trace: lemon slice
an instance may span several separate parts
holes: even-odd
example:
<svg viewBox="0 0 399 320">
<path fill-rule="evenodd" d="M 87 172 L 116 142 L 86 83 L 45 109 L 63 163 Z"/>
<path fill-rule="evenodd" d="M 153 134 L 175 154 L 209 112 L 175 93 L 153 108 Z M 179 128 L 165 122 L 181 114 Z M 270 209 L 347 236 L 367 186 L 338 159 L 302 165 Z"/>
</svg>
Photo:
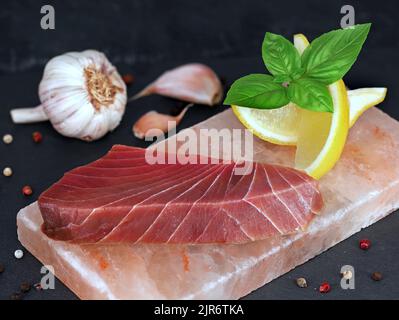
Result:
<svg viewBox="0 0 399 320">
<path fill-rule="evenodd" d="M 266 110 L 262 110 L 236 106 L 234 105 L 231 106 L 234 113 L 241 123 L 247 128 L 256 136 L 263 140 L 276 144 L 285 145 L 296 145 L 298 137 L 297 126 L 300 114 L 300 109 L 291 103 L 281 108 Z"/>
<path fill-rule="evenodd" d="M 387 88 L 360 88 L 362 89 L 350 90 L 348 92 L 348 96 L 350 107 L 350 127 L 352 127 L 360 116 L 368 109 L 373 106 L 375 106 L 384 101 L 387 92 Z"/>
<path fill-rule="evenodd" d="M 255 135 L 261 139 L 275 144 L 284 145 L 296 145 L 298 138 L 298 125 L 301 113 L 299 108 L 294 103 L 291 103 L 281 108 L 266 110 L 247 108 L 233 105 L 231 106 L 234 113 L 241 123 Z M 301 34 L 297 34 L 294 38 L 294 45 L 301 55 L 309 44 L 309 43 L 305 36 Z"/>
<path fill-rule="evenodd" d="M 296 145 L 298 137 L 298 129 L 297 125 L 300 119 L 300 114 L 299 110 L 294 104 L 290 103 L 289 105 L 277 109 L 265 110 L 254 109 L 236 106 L 232 106 L 233 111 L 242 124 L 246 127 L 255 135 L 261 139 L 275 144 L 284 145 Z M 368 109 L 381 103 L 385 99 L 387 88 L 362 88 L 354 90 L 347 90 L 349 103 L 350 115 L 349 123 L 351 128 L 361 115 Z"/>
</svg>

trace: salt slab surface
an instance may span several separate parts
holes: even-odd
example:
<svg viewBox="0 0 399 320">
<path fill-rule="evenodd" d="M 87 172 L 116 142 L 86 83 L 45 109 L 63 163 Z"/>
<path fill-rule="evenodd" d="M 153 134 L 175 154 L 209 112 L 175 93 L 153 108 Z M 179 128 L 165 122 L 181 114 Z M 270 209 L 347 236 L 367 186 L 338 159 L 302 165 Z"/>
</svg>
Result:
<svg viewBox="0 0 399 320">
<path fill-rule="evenodd" d="M 313 220 L 306 232 L 240 245 L 76 245 L 50 240 L 40 230 L 42 220 L 36 202 L 21 210 L 17 217 L 19 241 L 44 264 L 53 266 L 57 277 L 63 282 L 81 299 L 237 299 L 285 273 L 387 215 L 399 207 L 399 123 L 378 109 L 372 108 L 365 113 L 351 130 L 342 158 L 333 170 L 320 180 L 320 187 L 326 204 L 320 215 Z M 294 148 L 273 145 L 254 139 L 255 160 L 292 166 L 294 155 Z M 242 128 L 230 109 L 195 126 L 195 130 L 202 128 Z"/>
</svg>

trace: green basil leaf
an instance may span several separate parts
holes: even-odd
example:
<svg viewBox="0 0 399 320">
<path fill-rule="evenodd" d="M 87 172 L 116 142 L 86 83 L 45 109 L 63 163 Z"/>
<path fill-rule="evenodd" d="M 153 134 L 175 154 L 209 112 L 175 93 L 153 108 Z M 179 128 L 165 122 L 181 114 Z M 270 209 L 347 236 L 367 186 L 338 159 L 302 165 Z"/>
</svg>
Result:
<svg viewBox="0 0 399 320">
<path fill-rule="evenodd" d="M 293 80 L 297 80 L 297 79 L 301 78 L 305 71 L 306 70 L 302 67 L 300 68 L 292 74 L 292 78 Z"/>
<path fill-rule="evenodd" d="M 329 112 L 333 112 L 333 103 L 332 98 L 326 85 L 311 79 L 302 78 L 292 82 L 288 88 L 288 94 L 290 101 L 302 108 L 314 111 Z"/>
<path fill-rule="evenodd" d="M 297 70 L 301 67 L 301 60 L 300 56 L 298 52 L 295 48 L 293 44 L 282 36 L 267 32 L 265 35 L 264 40 L 262 46 L 262 56 L 266 67 L 271 74 L 275 76 L 280 75 L 286 75 L 290 76 Z"/>
<path fill-rule="evenodd" d="M 246 76 L 239 79 L 234 82 L 229 90 L 225 99 L 224 104 L 230 105 L 232 104 L 240 106 L 261 109 L 272 109 L 281 107 L 289 103 L 286 90 L 282 85 L 275 82 L 273 82 L 273 77 L 265 74 L 253 74 Z"/>
<path fill-rule="evenodd" d="M 322 35 L 313 41 L 305 50 L 302 55 L 302 66 L 306 69 L 305 73 L 306 77 L 322 82 L 327 85 L 332 83 L 342 78 L 349 70 L 355 62 L 366 39 L 372 24 L 368 23 L 354 26 L 350 28 L 331 31 Z"/>
<path fill-rule="evenodd" d="M 279 83 L 289 82 L 293 79 L 290 76 L 286 75 L 278 75 L 273 78 L 273 80 L 274 82 Z"/>
</svg>

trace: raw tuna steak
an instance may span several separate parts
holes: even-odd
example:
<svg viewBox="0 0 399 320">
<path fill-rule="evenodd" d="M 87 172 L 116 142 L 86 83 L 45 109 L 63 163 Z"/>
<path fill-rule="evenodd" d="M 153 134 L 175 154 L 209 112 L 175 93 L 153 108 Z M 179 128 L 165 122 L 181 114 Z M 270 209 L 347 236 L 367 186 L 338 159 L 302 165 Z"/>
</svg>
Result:
<svg viewBox="0 0 399 320">
<path fill-rule="evenodd" d="M 39 206 L 44 220 L 43 231 L 53 239 L 84 243 L 102 242 L 111 243 L 127 242 L 132 243 L 243 243 L 267 238 L 271 236 L 289 234 L 305 228 L 322 206 L 322 199 L 317 187 L 317 182 L 305 174 L 290 168 L 265 164 L 254 163 L 245 175 L 236 175 L 234 170 L 239 164 L 233 162 L 212 164 L 210 159 L 196 156 L 187 164 L 149 164 L 145 157 L 145 149 L 115 145 L 108 154 L 93 163 L 75 169 L 65 174 L 63 178 L 42 194 L 39 199 Z"/>
</svg>

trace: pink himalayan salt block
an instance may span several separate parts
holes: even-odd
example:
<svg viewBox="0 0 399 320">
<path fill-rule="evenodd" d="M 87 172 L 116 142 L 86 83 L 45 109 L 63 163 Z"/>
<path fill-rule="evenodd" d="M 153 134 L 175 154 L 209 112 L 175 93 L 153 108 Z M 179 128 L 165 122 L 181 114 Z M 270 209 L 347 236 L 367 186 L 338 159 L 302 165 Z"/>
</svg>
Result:
<svg viewBox="0 0 399 320">
<path fill-rule="evenodd" d="M 17 217 L 19 241 L 44 264 L 53 266 L 57 277 L 63 282 L 81 299 L 237 299 L 260 287 L 319 254 L 387 215 L 399 207 L 399 123 L 378 109 L 372 108 L 365 113 L 351 130 L 342 158 L 332 171 L 320 180 L 320 186 L 325 202 L 322 212 L 312 222 L 306 232 L 240 245 L 76 245 L 50 240 L 39 230 L 42 220 L 36 202 L 21 210 Z M 293 148 L 268 144 L 254 138 L 254 159 L 260 161 L 292 165 L 294 157 Z M 243 128 L 229 109 L 193 127 L 197 131 L 202 128 Z"/>
</svg>

